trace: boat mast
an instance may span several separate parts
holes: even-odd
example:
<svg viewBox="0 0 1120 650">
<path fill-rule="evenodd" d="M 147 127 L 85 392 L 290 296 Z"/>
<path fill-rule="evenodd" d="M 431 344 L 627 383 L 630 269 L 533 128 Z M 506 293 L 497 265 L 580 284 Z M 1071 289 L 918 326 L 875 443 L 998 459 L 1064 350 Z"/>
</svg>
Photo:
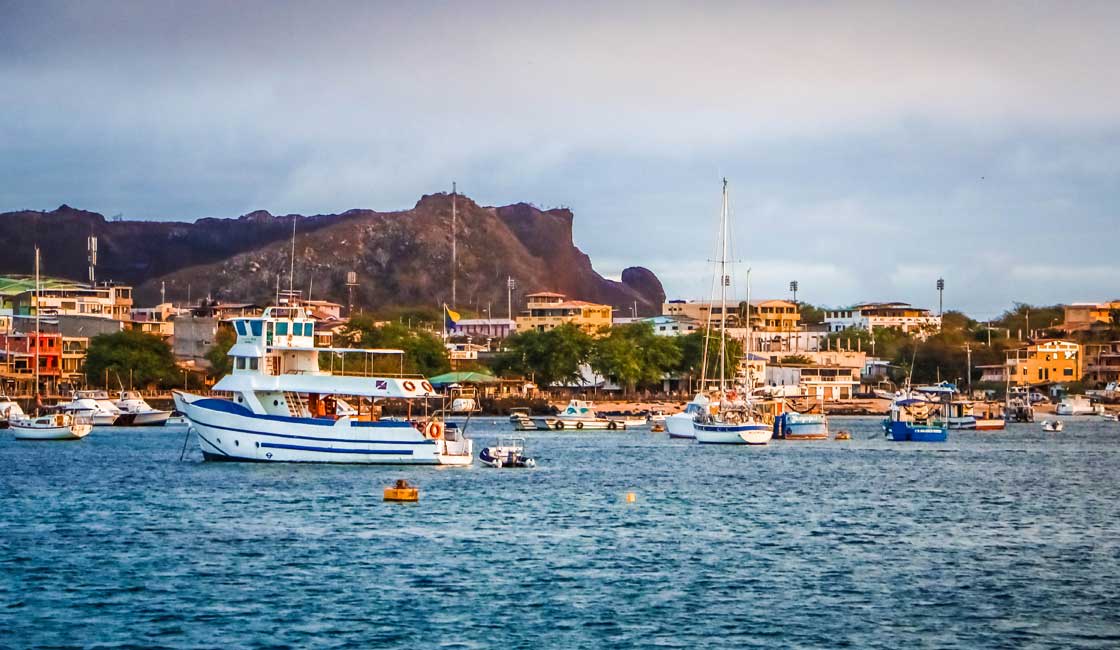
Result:
<svg viewBox="0 0 1120 650">
<path fill-rule="evenodd" d="M 296 231 L 296 226 L 297 220 L 293 215 L 292 231 L 291 250 L 290 268 L 288 301 L 289 299 L 289 306 L 294 298 L 294 269 L 295 253 Z"/>
<path fill-rule="evenodd" d="M 40 249 L 36 245 L 35 250 L 34 264 L 35 284 L 35 340 L 34 371 L 34 396 L 38 405 L 39 397 L 40 334 L 40 303 L 41 299 L 40 278 Z"/>
<path fill-rule="evenodd" d="M 451 231 L 452 243 L 451 255 L 452 277 L 452 294 L 451 303 L 453 309 L 457 307 L 457 214 L 456 206 L 457 192 L 457 187 L 455 182 L 453 182 L 452 203 Z"/>
<path fill-rule="evenodd" d="M 728 210 L 727 187 L 727 179 L 723 178 L 723 195 L 720 230 L 721 241 L 720 276 L 720 293 L 721 317 L 719 355 L 719 368 L 720 378 L 719 389 L 720 401 L 724 401 L 725 383 L 725 374 L 726 328 L 727 324 L 726 311 L 726 290 L 729 283 L 729 278 L 726 271 L 728 248 L 727 242 Z"/>
</svg>

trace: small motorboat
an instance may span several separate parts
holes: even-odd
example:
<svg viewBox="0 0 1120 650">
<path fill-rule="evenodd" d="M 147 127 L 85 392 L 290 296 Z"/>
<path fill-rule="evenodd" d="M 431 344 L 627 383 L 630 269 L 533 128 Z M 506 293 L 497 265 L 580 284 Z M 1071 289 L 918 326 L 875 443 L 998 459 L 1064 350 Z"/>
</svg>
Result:
<svg viewBox="0 0 1120 650">
<path fill-rule="evenodd" d="M 509 421 L 512 423 L 516 423 L 523 418 L 529 418 L 531 415 L 530 409 L 525 407 L 514 407 L 509 409 Z"/>
<path fill-rule="evenodd" d="M 664 411 L 659 409 L 651 410 L 648 414 L 647 419 L 650 424 L 658 423 L 663 424 L 668 416 Z"/>
<path fill-rule="evenodd" d="M 1044 420 L 1041 424 L 1043 430 L 1047 432 L 1061 432 L 1064 427 L 1063 422 L 1059 420 Z"/>
<path fill-rule="evenodd" d="M 92 425 L 89 419 L 84 417 L 60 412 L 14 420 L 9 424 L 16 440 L 76 440 L 86 437 L 92 430 Z"/>
<path fill-rule="evenodd" d="M 851 433 L 845 430 L 842 430 L 837 432 L 834 439 L 839 441 L 840 440 L 851 440 Z"/>
<path fill-rule="evenodd" d="M 654 433 L 658 433 L 665 432 L 666 428 L 664 422 L 653 422 L 650 427 L 650 432 Z"/>
<path fill-rule="evenodd" d="M 481 450 L 479 458 L 485 465 L 496 468 L 532 468 L 536 466 L 535 459 L 525 455 L 524 446 L 524 438 L 509 437 L 507 438 L 498 438 L 494 444 Z"/>
</svg>

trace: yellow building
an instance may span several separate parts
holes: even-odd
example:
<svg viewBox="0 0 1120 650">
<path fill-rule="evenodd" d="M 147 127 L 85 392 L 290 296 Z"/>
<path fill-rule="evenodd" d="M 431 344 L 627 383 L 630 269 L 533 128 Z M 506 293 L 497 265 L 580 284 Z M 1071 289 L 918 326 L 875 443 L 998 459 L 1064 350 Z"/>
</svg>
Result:
<svg viewBox="0 0 1120 650">
<path fill-rule="evenodd" d="M 1070 382 L 1081 380 L 1083 371 L 1081 347 L 1078 343 L 1060 340 L 1044 340 L 1025 347 L 1007 351 L 1007 368 L 1011 383 L 1017 385 Z"/>
<path fill-rule="evenodd" d="M 691 301 L 675 300 L 663 303 L 662 314 L 668 316 L 689 318 L 704 324 L 708 323 L 710 318 L 713 325 L 718 327 L 724 319 L 729 328 L 743 327 L 742 316 L 746 309 L 745 303 L 728 301 L 725 315 L 717 301 Z M 798 306 L 793 302 L 782 300 L 751 300 L 750 305 L 750 316 L 751 326 L 755 331 L 790 332 L 798 331 L 800 327 L 800 315 Z"/>
<path fill-rule="evenodd" d="M 1064 306 L 1064 320 L 1063 329 L 1068 332 L 1090 328 L 1094 323 L 1102 323 L 1107 324 L 1111 323 L 1114 310 L 1120 310 L 1120 299 L 1107 302 L 1099 303 L 1076 303 Z"/>
<path fill-rule="evenodd" d="M 566 323 L 573 323 L 589 334 L 597 335 L 601 328 L 610 328 L 612 324 L 612 314 L 613 308 L 609 305 L 605 305 L 576 300 L 568 300 L 564 294 L 548 292 L 542 292 L 527 295 L 527 310 L 516 318 L 516 328 L 518 332 L 530 330 L 546 331 Z"/>
</svg>

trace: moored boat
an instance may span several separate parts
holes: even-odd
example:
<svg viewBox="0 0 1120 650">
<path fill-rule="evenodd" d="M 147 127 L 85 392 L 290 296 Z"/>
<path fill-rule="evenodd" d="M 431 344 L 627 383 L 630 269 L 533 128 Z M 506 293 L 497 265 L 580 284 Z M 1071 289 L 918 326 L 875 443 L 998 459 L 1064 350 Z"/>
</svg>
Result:
<svg viewBox="0 0 1120 650">
<path fill-rule="evenodd" d="M 1099 414 L 1104 412 L 1103 406 L 1095 404 L 1087 397 L 1082 395 L 1070 395 L 1063 398 L 1057 406 L 1054 412 L 1058 415 L 1070 416 Z"/>
<path fill-rule="evenodd" d="M 134 416 L 131 422 L 131 426 L 163 426 L 171 415 L 170 411 L 156 409 L 150 406 L 139 392 L 130 390 L 120 392 L 120 398 L 115 404 L 122 414 Z"/>
<path fill-rule="evenodd" d="M 58 404 L 57 408 L 69 414 L 88 418 L 94 426 L 128 426 L 135 418 L 135 414 L 125 414 L 110 400 L 107 392 L 102 390 L 80 390 L 75 391 L 70 402 Z"/>
<path fill-rule="evenodd" d="M 555 416 L 532 417 L 531 419 L 537 429 L 547 430 L 551 429 L 560 430 L 570 429 L 583 430 L 611 430 L 627 428 L 624 420 L 600 417 L 596 411 L 593 403 L 585 400 L 572 399 L 562 411 Z"/>
<path fill-rule="evenodd" d="M 1062 432 L 1064 428 L 1063 422 L 1059 420 L 1044 420 L 1041 424 L 1042 431 L 1051 432 Z"/>
<path fill-rule="evenodd" d="M 669 438 L 686 439 L 695 439 L 694 420 L 706 411 L 710 402 L 708 396 L 701 391 L 686 405 L 683 411 L 667 416 L 664 422 Z"/>
<path fill-rule="evenodd" d="M 948 438 L 948 429 L 936 422 L 933 417 L 940 405 L 920 397 L 916 397 L 909 393 L 902 393 L 892 402 L 888 417 L 883 423 L 885 433 L 894 441 L 933 442 L 945 442 Z"/>
<path fill-rule="evenodd" d="M 10 425 L 16 440 L 76 440 L 86 437 L 92 430 L 92 425 L 85 417 L 59 412 L 32 417 L 26 417 L 12 421 Z"/>
<path fill-rule="evenodd" d="M 314 346 L 314 323 L 300 307 L 269 307 L 261 317 L 233 319 L 237 340 L 228 355 L 233 358 L 233 372 L 220 380 L 212 390 L 229 394 L 232 399 L 221 399 L 174 391 L 176 408 L 187 416 L 205 460 L 231 461 L 470 465 L 473 461 L 472 444 L 463 431 L 437 417 L 411 417 L 415 404 L 440 397 L 423 377 L 401 376 L 334 375 L 319 368 L 320 354 L 367 356 L 404 354 L 399 350 L 374 350 L 343 348 L 319 348 Z M 402 419 L 382 419 L 374 402 L 390 399 L 407 403 L 410 415 Z M 358 397 L 356 413 L 338 413 L 337 397 Z M 370 408 L 362 413 L 362 398 L 370 398 Z"/>
<path fill-rule="evenodd" d="M 801 413 L 794 411 L 787 411 L 777 416 L 774 421 L 774 437 L 789 440 L 822 440 L 829 438 L 829 432 L 827 418 L 824 414 L 810 413 Z"/>
<path fill-rule="evenodd" d="M 532 468 L 536 466 L 535 458 L 525 455 L 524 438 L 510 437 L 500 437 L 492 445 L 482 449 L 479 455 L 480 461 L 488 466 L 498 468 Z"/>
<path fill-rule="evenodd" d="M 11 422 L 23 418 L 25 413 L 18 402 L 5 395 L 0 395 L 0 429 L 8 428 Z"/>
</svg>

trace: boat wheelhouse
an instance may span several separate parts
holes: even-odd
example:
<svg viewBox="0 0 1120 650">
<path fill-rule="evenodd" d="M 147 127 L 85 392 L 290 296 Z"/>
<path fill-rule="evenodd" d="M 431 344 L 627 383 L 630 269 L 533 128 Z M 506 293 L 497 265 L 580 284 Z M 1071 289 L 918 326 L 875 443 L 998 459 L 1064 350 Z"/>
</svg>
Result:
<svg viewBox="0 0 1120 650">
<path fill-rule="evenodd" d="M 229 394 L 231 399 L 211 398 L 175 391 L 176 408 L 185 415 L 197 436 L 204 459 L 236 461 L 470 465 L 472 461 L 472 445 L 460 429 L 429 410 L 430 399 L 442 399 L 425 378 L 396 372 L 403 364 L 403 351 L 383 349 L 323 348 L 314 346 L 314 323 L 299 307 L 269 307 L 262 316 L 232 319 L 238 337 L 228 353 L 233 360 L 233 371 L 218 382 L 212 390 Z M 404 418 L 380 418 L 380 404 L 386 400 L 398 401 L 407 406 Z M 320 356 L 330 357 L 331 371 L 320 369 Z"/>
</svg>

